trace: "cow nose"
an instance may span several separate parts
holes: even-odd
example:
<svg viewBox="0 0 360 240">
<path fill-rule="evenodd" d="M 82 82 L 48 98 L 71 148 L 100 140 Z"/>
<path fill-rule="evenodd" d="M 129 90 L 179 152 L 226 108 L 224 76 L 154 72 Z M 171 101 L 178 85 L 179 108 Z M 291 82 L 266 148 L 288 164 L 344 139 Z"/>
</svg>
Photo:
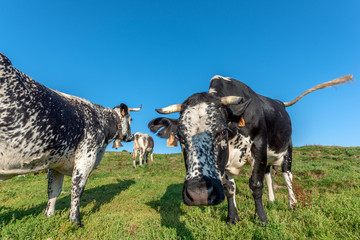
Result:
<svg viewBox="0 0 360 240">
<path fill-rule="evenodd" d="M 216 186 L 208 183 L 204 180 L 188 180 L 184 185 L 183 193 L 183 197 L 184 203 L 190 206 L 209 205 L 215 205 L 220 203 L 224 200 L 224 196 L 223 191 L 219 190 L 220 189 Z"/>
<path fill-rule="evenodd" d="M 126 142 L 130 142 L 134 140 L 134 136 L 131 132 L 131 135 L 127 135 L 124 140 Z"/>
</svg>

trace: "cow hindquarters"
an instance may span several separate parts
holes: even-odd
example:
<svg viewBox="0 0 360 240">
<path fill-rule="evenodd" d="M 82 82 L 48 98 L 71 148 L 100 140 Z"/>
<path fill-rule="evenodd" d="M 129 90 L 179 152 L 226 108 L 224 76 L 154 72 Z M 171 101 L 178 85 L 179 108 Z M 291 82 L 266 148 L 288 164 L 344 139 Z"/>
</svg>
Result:
<svg viewBox="0 0 360 240">
<path fill-rule="evenodd" d="M 226 173 L 225 180 L 224 184 L 223 184 L 225 192 L 225 194 L 227 198 L 228 206 L 228 210 L 227 223 L 230 224 L 234 224 L 240 220 L 238 214 L 235 199 L 236 189 L 236 185 L 234 179 L 230 173 Z"/>
<path fill-rule="evenodd" d="M 48 191 L 47 189 L 48 195 L 48 201 L 45 213 L 44 216 L 49 217 L 55 213 L 55 206 L 57 197 L 60 195 L 62 188 L 63 181 L 64 177 L 64 175 L 52 169 L 49 169 L 48 172 L 47 176 L 48 182 Z"/>
</svg>

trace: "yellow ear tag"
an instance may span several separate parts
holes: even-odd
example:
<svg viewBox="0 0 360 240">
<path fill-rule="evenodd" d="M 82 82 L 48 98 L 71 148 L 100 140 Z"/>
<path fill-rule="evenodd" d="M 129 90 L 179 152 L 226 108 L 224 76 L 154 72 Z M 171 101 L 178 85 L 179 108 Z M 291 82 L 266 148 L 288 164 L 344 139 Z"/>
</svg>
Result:
<svg viewBox="0 0 360 240">
<path fill-rule="evenodd" d="M 244 127 L 245 125 L 245 121 L 243 117 L 242 116 L 238 124 L 239 127 Z"/>
<path fill-rule="evenodd" d="M 178 146 L 178 139 L 179 138 L 175 137 L 172 133 L 169 138 L 167 140 L 167 147 L 174 147 Z"/>
<path fill-rule="evenodd" d="M 121 112 L 122 116 L 125 116 L 125 110 L 123 108 Z"/>
</svg>

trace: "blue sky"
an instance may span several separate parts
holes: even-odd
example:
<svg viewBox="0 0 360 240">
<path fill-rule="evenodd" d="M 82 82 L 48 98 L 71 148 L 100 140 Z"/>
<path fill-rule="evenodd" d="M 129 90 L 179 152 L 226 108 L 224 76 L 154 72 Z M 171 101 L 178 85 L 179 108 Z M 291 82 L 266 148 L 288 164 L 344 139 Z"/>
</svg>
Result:
<svg viewBox="0 0 360 240">
<path fill-rule="evenodd" d="M 107 107 L 113 107 L 123 102 L 130 107 L 137 107 L 143 103 L 143 110 L 133 114 L 132 131 L 149 133 L 147 125 L 150 120 L 160 116 L 153 109 L 181 102 L 194 93 L 208 90 L 211 77 L 217 74 L 234 78 L 244 82 L 259 94 L 284 101 L 290 101 L 309 88 L 320 83 L 352 73 L 356 82 L 314 92 L 287 110 L 292 118 L 294 146 L 315 144 L 349 146 L 360 146 L 359 108 L 360 98 L 360 19 L 359 14 L 360 0 L 334 1 L 188 1 L 66 1 L 22 1 L 14 0 L 1 2 L 0 15 L 2 20 L 0 38 L 0 51 L 9 57 L 16 67 L 39 82 L 53 89 L 84 98 Z M 180 152 L 180 148 L 166 148 L 166 141 L 153 135 L 155 142 L 155 153 Z M 132 143 L 126 143 L 122 149 L 132 151 Z M 177 118 L 179 114 L 173 114 L 168 117 Z"/>
</svg>

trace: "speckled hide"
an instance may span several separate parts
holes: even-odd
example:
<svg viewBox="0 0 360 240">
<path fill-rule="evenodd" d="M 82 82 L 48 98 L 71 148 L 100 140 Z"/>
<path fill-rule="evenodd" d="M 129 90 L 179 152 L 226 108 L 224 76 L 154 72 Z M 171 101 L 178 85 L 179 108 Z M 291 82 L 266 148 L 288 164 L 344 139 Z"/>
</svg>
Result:
<svg viewBox="0 0 360 240">
<path fill-rule="evenodd" d="M 72 176 L 70 219 L 80 225 L 79 206 L 80 198 L 83 192 L 88 177 L 91 172 L 100 162 L 104 154 L 106 146 L 114 139 L 118 139 L 122 141 L 130 141 L 134 138 L 130 128 L 131 119 L 126 105 L 122 104 L 112 109 L 100 106 L 81 98 L 54 91 L 35 81 L 31 78 L 15 68 L 7 57 L 0 53 L 0 180 L 5 180 L 17 175 L 33 172 L 44 169 L 50 169 L 48 173 L 48 195 L 49 199 L 45 214 L 47 216 L 54 214 L 56 197 L 60 194 L 64 175 Z"/>
</svg>

